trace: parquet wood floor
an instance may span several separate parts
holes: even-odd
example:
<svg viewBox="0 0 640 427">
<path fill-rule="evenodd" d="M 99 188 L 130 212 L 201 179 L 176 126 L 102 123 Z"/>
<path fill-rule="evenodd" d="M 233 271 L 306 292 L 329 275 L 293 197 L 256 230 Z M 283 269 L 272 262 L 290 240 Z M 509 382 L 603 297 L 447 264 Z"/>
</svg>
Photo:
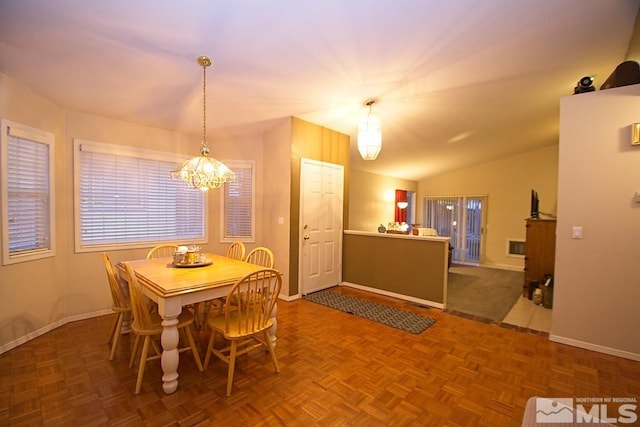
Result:
<svg viewBox="0 0 640 427">
<path fill-rule="evenodd" d="M 437 318 L 436 324 L 418 336 L 305 301 L 279 302 L 277 353 L 281 372 L 275 375 L 268 354 L 258 351 L 238 360 L 232 397 L 225 397 L 226 365 L 217 361 L 201 374 L 190 357 L 181 358 L 178 392 L 166 396 L 161 389 L 161 370 L 159 361 L 148 363 L 141 393 L 134 396 L 136 371 L 127 367 L 132 338 L 124 336 L 114 362 L 109 360 L 108 332 L 114 317 L 108 316 L 69 323 L 0 356 L 0 425 L 5 426 L 435 426 L 519 426 L 528 397 L 640 397 L 640 363 L 551 342 L 546 337 L 478 321 L 349 288 L 340 288 L 341 292 Z M 203 351 L 208 333 L 199 331 L 200 344 Z"/>
</svg>

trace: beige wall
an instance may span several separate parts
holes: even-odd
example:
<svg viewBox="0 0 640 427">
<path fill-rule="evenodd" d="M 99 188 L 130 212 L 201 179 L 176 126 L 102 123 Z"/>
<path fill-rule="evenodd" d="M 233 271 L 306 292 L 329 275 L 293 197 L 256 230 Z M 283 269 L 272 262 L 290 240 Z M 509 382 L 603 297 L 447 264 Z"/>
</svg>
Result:
<svg viewBox="0 0 640 427">
<path fill-rule="evenodd" d="M 631 146 L 631 124 L 640 121 L 640 84 L 561 98 L 557 238 L 553 319 L 551 339 L 570 344 L 640 360 L 640 280 L 638 276 L 638 244 L 640 240 L 640 203 L 635 198 L 640 189 L 640 146 Z M 583 239 L 571 239 L 573 226 L 583 227 Z"/>
<path fill-rule="evenodd" d="M 0 267 L 0 299 L 4 307 L 0 313 L 0 353 L 71 320 L 110 313 L 111 301 L 99 252 L 74 253 L 73 192 L 73 142 L 74 138 L 145 148 L 191 156 L 199 152 L 200 135 L 189 135 L 84 113 L 66 111 L 0 73 L 0 117 L 52 132 L 56 135 L 55 165 L 56 187 L 56 237 L 57 253 L 55 257 Z M 298 119 L 286 118 L 271 122 L 269 130 L 254 130 L 248 125 L 248 131 L 216 134 L 209 132 L 209 146 L 214 156 L 222 160 L 254 160 L 256 165 L 256 242 L 246 244 L 248 250 L 263 245 L 273 249 L 276 268 L 283 272 L 283 295 L 297 294 L 298 244 L 299 167 L 301 156 L 345 166 L 345 218 L 348 218 L 348 186 L 349 136 Z M 210 191 L 207 196 L 209 241 L 202 249 L 216 253 L 224 253 L 228 244 L 220 242 L 220 191 Z M 112 262 L 145 257 L 148 248 L 109 251 Z"/>
<path fill-rule="evenodd" d="M 55 152 L 56 242 L 57 252 L 55 257 L 0 267 L 0 299 L 2 306 L 0 313 L 0 352 L 62 324 L 69 320 L 110 312 L 111 302 L 100 252 L 74 253 L 73 192 L 73 138 L 145 148 L 191 156 L 199 152 L 200 137 L 77 112 L 68 112 L 34 93 L 28 88 L 0 74 L 0 117 L 55 133 Z M 256 242 L 247 244 L 248 249 L 261 245 L 272 247 L 276 255 L 276 266 L 284 271 L 288 268 L 288 254 L 290 135 L 290 122 L 286 119 L 264 137 L 261 133 L 216 138 L 210 132 L 209 145 L 214 156 L 222 160 L 256 160 Z M 224 253 L 228 244 L 219 242 L 220 195 L 218 191 L 210 191 L 207 197 L 208 209 L 209 243 L 203 249 L 217 253 Z M 112 262 L 145 257 L 148 248 L 127 250 L 109 251 Z M 275 227 L 278 217 L 285 217 L 285 226 Z"/>
<path fill-rule="evenodd" d="M 417 192 L 418 188 L 418 182 L 353 170 L 350 176 L 350 197 L 349 226 L 351 230 L 376 232 L 379 225 L 383 224 L 386 228 L 389 222 L 394 222 L 395 208 L 395 189 Z"/>
<path fill-rule="evenodd" d="M 56 240 L 56 256 L 54 257 L 0 267 L 0 352 L 3 352 L 3 345 L 19 338 L 24 341 L 35 331 L 49 326 L 67 317 L 68 310 L 66 266 L 72 241 L 70 236 L 58 229 Z M 56 218 L 63 220 L 67 214 L 66 206 L 71 200 L 69 195 L 64 193 L 67 180 L 65 170 L 69 168 L 64 152 L 64 110 L 0 73 L 0 117 L 50 132 L 55 133 L 55 191 L 59 196 L 56 206 Z"/>
<path fill-rule="evenodd" d="M 291 186 L 290 159 L 291 122 L 289 118 L 265 133 L 263 188 L 264 193 L 262 210 L 264 239 L 265 245 L 274 252 L 275 266 L 283 275 L 283 281 L 281 294 L 290 296 L 290 277 L 289 273 L 290 263 L 289 249 L 291 220 L 290 213 Z"/>
<path fill-rule="evenodd" d="M 80 315 L 110 308 L 111 302 L 100 252 L 74 253 L 73 169 L 73 142 L 76 138 L 85 140 L 185 154 L 190 150 L 197 151 L 198 138 L 188 138 L 182 135 L 165 130 L 145 127 L 136 124 L 78 112 L 67 112 L 65 119 L 65 138 L 60 140 L 57 149 L 64 151 L 65 163 L 71 166 L 63 168 L 65 181 L 64 190 L 56 192 L 56 197 L 60 203 L 60 198 L 64 193 L 63 216 L 57 218 L 58 235 L 67 235 L 71 241 L 66 251 L 66 277 L 68 308 L 68 315 Z M 148 248 L 108 251 L 112 262 L 116 263 L 123 260 L 145 258 Z"/>
<path fill-rule="evenodd" d="M 425 180 L 419 183 L 418 202 L 423 195 L 488 195 L 489 224 L 486 260 L 488 264 L 523 266 L 504 256 L 506 238 L 524 237 L 524 219 L 528 216 L 530 188 L 536 188 L 540 194 L 542 211 L 559 214 L 552 339 L 633 358 L 640 358 L 639 314 L 636 306 L 640 298 L 640 288 L 634 274 L 637 263 L 634 248 L 640 240 L 640 204 L 632 199 L 640 187 L 640 147 L 629 147 L 630 125 L 638 120 L 637 113 L 640 109 L 640 88 L 636 85 L 564 98 L 562 102 L 560 160 L 557 145 Z M 0 117 L 52 132 L 56 135 L 56 257 L 0 267 L 0 351 L 71 318 L 77 318 L 101 311 L 108 312 L 111 303 L 98 253 L 78 254 L 73 253 L 72 140 L 77 137 L 96 141 L 129 144 L 190 155 L 198 150 L 199 137 L 78 113 L 68 112 L 0 73 Z M 361 207 L 370 203 L 366 174 L 353 173 L 355 182 L 350 191 L 348 167 L 349 137 L 294 118 L 291 123 L 281 123 L 263 136 L 248 136 L 211 139 L 212 153 L 222 159 L 256 159 L 258 204 L 266 215 L 258 225 L 258 242 L 275 248 L 277 266 L 286 273 L 286 264 L 279 264 L 291 250 L 289 296 L 297 293 L 299 159 L 306 157 L 345 165 L 345 228 L 371 227 L 360 222 Z M 226 245 L 218 243 L 219 197 L 209 197 L 210 250 L 221 253 Z M 113 261 L 143 257 L 146 249 L 111 252 Z M 573 225 L 584 226 L 584 240 L 575 240 L 569 237 Z M 351 200 L 358 201 L 358 208 L 349 207 L 349 191 L 353 192 Z M 274 226 L 280 217 L 284 217 L 285 227 Z M 373 177 L 379 186 L 388 178 Z M 262 163 L 272 165 L 274 169 L 262 168 Z"/>
<path fill-rule="evenodd" d="M 201 139 L 199 135 L 188 135 L 78 112 L 67 112 L 65 125 L 66 137 L 63 144 L 58 145 L 61 150 L 64 146 L 66 164 L 73 165 L 73 140 L 76 138 L 176 153 L 189 156 L 198 154 Z M 67 280 L 68 288 L 69 315 L 81 314 L 110 307 L 104 303 L 109 301 L 109 295 L 105 280 L 104 268 L 98 252 L 82 253 L 73 253 L 73 241 L 69 251 Z M 254 160 L 256 164 L 256 212 L 262 212 L 264 188 L 263 152 L 261 135 L 236 136 L 225 139 L 208 138 L 208 144 L 213 156 L 222 160 Z M 208 213 L 207 217 L 209 236 L 209 244 L 202 245 L 203 250 L 223 254 L 229 243 L 220 243 L 220 191 L 212 190 L 206 194 Z M 73 181 L 72 168 L 65 168 L 65 193 L 69 193 L 69 199 L 65 204 L 64 215 L 58 219 L 59 234 L 70 235 L 73 239 Z M 148 248 L 113 251 L 109 251 L 112 262 L 116 263 L 122 260 L 143 258 L 152 244 Z M 256 243 L 247 244 L 247 250 L 264 243 L 264 225 L 261 216 L 257 216 L 256 227 Z"/>
<path fill-rule="evenodd" d="M 418 220 L 422 219 L 423 212 L 422 205 L 425 196 L 487 196 L 486 216 L 487 222 L 484 251 L 481 265 L 510 269 L 523 269 L 523 258 L 509 257 L 507 253 L 507 239 L 525 239 L 525 219 L 530 216 L 530 191 L 535 188 L 540 197 L 540 211 L 555 215 L 557 209 L 558 145 L 553 145 L 545 148 L 505 158 L 419 181 L 418 206 L 419 204 Z"/>
<path fill-rule="evenodd" d="M 351 170 L 350 203 L 350 229 L 364 231 L 376 231 L 380 224 L 386 225 L 394 217 L 394 207 L 395 189 L 404 189 L 416 192 L 416 220 L 425 226 L 423 218 L 423 201 L 425 196 L 442 196 L 446 195 L 463 196 L 488 196 L 486 212 L 488 219 L 482 265 L 508 269 L 521 270 L 524 266 L 523 258 L 507 256 L 507 240 L 512 239 L 525 239 L 525 219 L 529 217 L 530 205 L 530 189 L 536 189 L 539 194 L 541 211 L 554 215 L 557 209 L 558 145 L 548 147 L 422 180 L 418 183 L 411 181 L 359 171 Z"/>
</svg>

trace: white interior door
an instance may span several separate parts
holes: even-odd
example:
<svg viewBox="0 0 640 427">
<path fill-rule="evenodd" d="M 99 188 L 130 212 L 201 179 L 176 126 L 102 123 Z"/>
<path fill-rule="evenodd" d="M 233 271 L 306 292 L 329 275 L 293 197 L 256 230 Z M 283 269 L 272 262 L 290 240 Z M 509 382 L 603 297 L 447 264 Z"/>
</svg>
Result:
<svg viewBox="0 0 640 427">
<path fill-rule="evenodd" d="M 341 280 L 341 260 L 343 221 L 343 196 L 344 174 L 343 166 L 303 158 L 301 162 L 300 209 L 300 260 L 301 270 L 299 276 L 300 290 L 303 295 L 339 284 Z"/>
</svg>

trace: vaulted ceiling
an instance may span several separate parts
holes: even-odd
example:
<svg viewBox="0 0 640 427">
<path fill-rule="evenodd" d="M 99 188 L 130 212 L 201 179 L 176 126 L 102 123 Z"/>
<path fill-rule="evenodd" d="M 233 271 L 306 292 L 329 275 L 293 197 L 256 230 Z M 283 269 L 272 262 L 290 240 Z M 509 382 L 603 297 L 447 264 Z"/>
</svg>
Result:
<svg viewBox="0 0 640 427">
<path fill-rule="evenodd" d="M 210 136 L 219 130 L 242 127 L 265 128 L 276 119 L 293 116 L 351 135 L 351 168 L 409 179 L 419 178 L 558 143 L 559 97 L 571 95 L 579 78 L 593 75 L 597 89 L 625 59 L 640 2 L 636 0 L 419 0 L 136 0 L 1 0 L 0 5 L 0 71 L 67 109 L 92 113 L 153 126 L 198 134 L 202 127 L 202 70 L 195 60 L 200 55 L 210 56 L 215 63 L 207 71 L 207 120 Z M 373 109 L 383 123 L 383 150 L 376 161 L 361 161 L 356 148 L 357 123 L 366 112 L 364 102 L 371 97 L 378 100 Z"/>
</svg>

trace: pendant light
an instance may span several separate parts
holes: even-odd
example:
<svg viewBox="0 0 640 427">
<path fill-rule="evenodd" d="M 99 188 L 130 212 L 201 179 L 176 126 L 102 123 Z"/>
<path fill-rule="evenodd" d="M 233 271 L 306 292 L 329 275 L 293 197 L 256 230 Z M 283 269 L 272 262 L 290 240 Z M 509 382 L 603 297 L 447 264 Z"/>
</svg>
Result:
<svg viewBox="0 0 640 427">
<path fill-rule="evenodd" d="M 218 188 L 228 181 L 235 181 L 235 174 L 225 165 L 221 162 L 209 156 L 209 148 L 207 147 L 206 134 L 206 70 L 212 63 L 211 59 L 205 56 L 201 56 L 196 59 L 198 63 L 203 69 L 203 126 L 202 145 L 200 151 L 200 156 L 191 159 L 183 163 L 180 168 L 170 172 L 173 179 L 184 181 L 189 188 L 198 188 L 205 192 L 211 188 Z"/>
<path fill-rule="evenodd" d="M 369 107 L 368 115 L 359 123 L 357 144 L 361 157 L 365 160 L 375 160 L 380 152 L 382 147 L 381 132 L 381 123 L 377 116 L 372 113 L 372 107 L 375 102 L 374 100 L 369 100 L 364 104 Z"/>
</svg>

